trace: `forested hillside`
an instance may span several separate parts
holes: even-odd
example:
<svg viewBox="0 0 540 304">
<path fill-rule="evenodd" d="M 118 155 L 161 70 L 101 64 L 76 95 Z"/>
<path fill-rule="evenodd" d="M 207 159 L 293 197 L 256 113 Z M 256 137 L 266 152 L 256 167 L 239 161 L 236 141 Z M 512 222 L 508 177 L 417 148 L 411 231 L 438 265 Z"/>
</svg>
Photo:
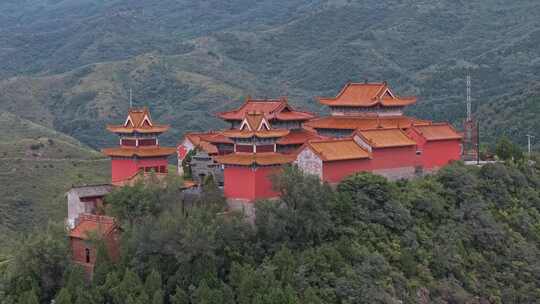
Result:
<svg viewBox="0 0 540 304">
<path fill-rule="evenodd" d="M 18 233 L 33 231 L 37 227 L 44 228 L 49 220 L 60 221 L 65 217 L 67 210 L 65 193 L 73 185 L 79 185 L 91 183 L 107 182 L 110 177 L 108 160 L 102 158 L 100 154 L 72 138 L 29 121 L 21 119 L 10 113 L 0 112 L 0 179 L 0 256 L 5 251 L 8 240 Z"/>
<path fill-rule="evenodd" d="M 435 175 L 411 181 L 389 182 L 380 176 L 361 174 L 347 178 L 335 189 L 323 184 L 314 176 L 306 176 L 291 167 L 275 181 L 282 194 L 281 200 L 257 203 L 255 224 L 251 225 L 238 215 L 217 213 L 224 207 L 224 200 L 211 183 L 206 184 L 201 199 L 192 207 L 186 207 L 177 193 L 177 184 L 171 183 L 169 188 L 138 185 L 117 190 L 106 198 L 109 212 L 120 219 L 122 227 L 122 257 L 118 264 L 111 264 L 99 240 L 94 240 L 99 248 L 94 280 L 89 287 L 85 287 L 81 270 L 70 263 L 64 229 L 51 225 L 46 231 L 33 234 L 15 247 L 16 255 L 7 255 L 0 267 L 0 303 L 37 303 L 55 298 L 57 303 L 213 303 L 280 303 L 408 303 L 421 304 L 442 303 L 471 304 L 504 303 L 536 303 L 539 297 L 540 237 L 540 167 L 495 164 L 477 168 L 454 164 Z"/>
<path fill-rule="evenodd" d="M 290 0 L 284 1 L 207 0 L 203 1 L 63 1 L 30 0 L 26 1 L 3 1 L 0 5 L 0 75 L 0 108 L 69 134 L 95 148 L 107 142 L 102 123 L 120 119 L 126 111 L 129 88 L 133 88 L 136 104 L 150 106 L 157 119 L 172 124 L 174 128 L 165 141 L 174 144 L 184 131 L 220 126 L 211 113 L 231 107 L 244 95 L 267 96 L 290 95 L 293 103 L 317 111 L 322 111 L 313 96 L 336 94 L 346 81 L 388 80 L 398 93 L 419 95 L 419 104 L 409 110 L 420 117 L 451 121 L 460 126 L 465 114 L 465 77 L 468 70 L 473 78 L 474 109 L 485 125 L 486 139 L 490 140 L 505 132 L 522 145 L 528 132 L 538 135 L 536 125 L 539 110 L 533 101 L 538 95 L 537 85 L 540 67 L 540 20 L 536 16 L 540 6 L 536 0 L 508 1 L 416 1 L 412 0 L 362 1 L 329 0 L 325 1 Z M 495 123 L 499 126 L 520 126 L 512 130 L 491 127 Z"/>
</svg>

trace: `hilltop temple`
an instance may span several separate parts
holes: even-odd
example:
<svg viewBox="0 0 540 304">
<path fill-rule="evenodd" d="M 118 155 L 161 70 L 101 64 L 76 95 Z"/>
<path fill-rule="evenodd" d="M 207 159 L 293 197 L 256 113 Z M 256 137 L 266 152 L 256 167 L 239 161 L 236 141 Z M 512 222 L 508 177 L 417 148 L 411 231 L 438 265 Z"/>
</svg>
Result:
<svg viewBox="0 0 540 304">
<path fill-rule="evenodd" d="M 320 103 L 329 107 L 330 116 L 318 117 L 311 113 L 294 109 L 285 98 L 275 99 L 253 99 L 248 97 L 240 107 L 234 110 L 218 113 L 217 116 L 230 124 L 230 129 L 198 133 L 188 133 L 178 147 L 179 172 L 183 172 L 181 166 L 187 154 L 192 152 L 195 165 L 191 168 L 193 180 L 200 183 L 208 175 L 214 176 L 223 187 L 225 195 L 232 209 L 240 209 L 250 215 L 253 210 L 253 201 L 260 199 L 272 199 L 278 197 L 278 193 L 272 188 L 271 176 L 287 164 L 295 164 L 303 171 L 317 176 L 323 181 L 333 184 L 339 183 L 344 178 L 357 172 L 370 172 L 381 175 L 393 180 L 418 176 L 435 171 L 453 161 L 460 159 L 462 137 L 449 123 L 435 123 L 431 121 L 418 119 L 404 115 L 404 108 L 417 102 L 415 97 L 400 97 L 393 92 L 386 82 L 378 83 L 349 83 L 334 97 L 317 98 Z"/>
<path fill-rule="evenodd" d="M 360 172 L 370 172 L 381 175 L 393 180 L 414 177 L 435 171 L 453 161 L 461 159 L 462 137 L 447 123 L 437 123 L 405 116 L 404 109 L 417 101 L 415 97 L 400 97 L 391 91 L 387 83 L 348 83 L 336 97 L 318 98 L 320 103 L 330 108 L 330 116 L 318 117 L 312 113 L 294 109 L 286 98 L 272 99 L 253 99 L 249 97 L 237 109 L 216 114 L 231 126 L 227 129 L 198 133 L 188 133 L 176 148 L 164 147 L 160 145 L 158 136 L 170 128 L 166 125 L 154 124 L 147 109 L 130 109 L 123 124 L 106 126 L 109 131 L 119 136 L 119 146 L 103 149 L 103 153 L 111 158 L 111 184 L 77 187 L 68 192 L 68 216 L 65 223 L 69 233 L 73 261 L 83 267 L 91 279 L 97 252 L 89 240 L 93 234 L 103 238 L 111 259 L 118 260 L 120 228 L 114 218 L 105 215 L 104 196 L 117 187 L 121 187 L 149 177 L 163 178 L 168 172 L 168 158 L 176 152 L 178 159 L 178 172 L 184 175 L 184 166 L 188 167 L 195 186 L 204 182 L 206 178 L 212 177 L 222 187 L 231 210 L 241 210 L 249 217 L 254 215 L 253 201 L 264 199 L 275 199 L 280 195 L 272 186 L 272 176 L 280 171 L 286 165 L 295 165 L 304 172 L 317 176 L 322 181 L 334 185 L 348 176 Z"/>
</svg>

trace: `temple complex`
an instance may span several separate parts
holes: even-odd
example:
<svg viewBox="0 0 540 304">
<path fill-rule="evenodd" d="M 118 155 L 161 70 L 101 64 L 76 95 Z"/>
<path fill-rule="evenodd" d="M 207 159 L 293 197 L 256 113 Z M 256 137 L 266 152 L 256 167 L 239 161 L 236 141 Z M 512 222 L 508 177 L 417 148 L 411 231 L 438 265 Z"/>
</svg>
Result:
<svg viewBox="0 0 540 304">
<path fill-rule="evenodd" d="M 68 215 L 66 222 L 74 262 L 82 266 L 91 278 L 97 253 L 91 241 L 96 236 L 103 241 L 109 255 L 113 260 L 118 258 L 120 228 L 114 218 L 105 215 L 104 197 L 116 187 L 130 185 L 149 176 L 164 177 L 168 172 L 168 157 L 176 152 L 178 160 L 178 173 L 184 176 L 186 185 L 194 191 L 210 177 L 222 188 L 230 210 L 239 210 L 252 219 L 254 215 L 254 202 L 263 199 L 277 199 L 281 193 L 273 187 L 273 177 L 287 165 L 293 165 L 331 185 L 336 185 L 348 176 L 361 172 L 371 172 L 393 180 L 411 178 L 435 171 L 455 160 L 459 160 L 462 153 L 462 136 L 449 123 L 437 123 L 405 116 L 404 109 L 417 101 L 415 97 L 399 97 L 392 92 L 387 83 L 348 83 L 336 97 L 318 98 L 320 103 L 329 107 L 330 116 L 318 117 L 311 113 L 294 109 L 284 97 L 277 99 L 253 99 L 248 97 L 237 109 L 216 114 L 230 125 L 229 129 L 187 134 L 176 148 L 161 147 L 158 136 L 170 128 L 166 125 L 153 124 L 148 108 L 130 109 L 123 124 L 106 126 L 108 130 L 119 137 L 118 147 L 102 149 L 103 153 L 111 158 L 111 184 L 76 187 L 68 192 Z"/>
<path fill-rule="evenodd" d="M 176 149 L 174 148 L 160 146 L 158 136 L 168 130 L 170 126 L 153 124 L 147 107 L 140 109 L 130 109 L 125 122 L 121 125 L 110 125 L 106 128 L 111 132 L 119 135 L 119 147 L 102 149 L 103 154 L 111 157 L 111 176 L 113 185 L 122 185 L 132 183 L 140 177 L 152 173 L 159 177 L 167 174 L 168 170 L 168 157 L 176 153 Z"/>
<path fill-rule="evenodd" d="M 329 107 L 331 115 L 317 118 L 314 114 L 293 109 L 286 98 L 272 99 L 253 99 L 248 97 L 240 107 L 230 111 L 218 113 L 217 116 L 230 124 L 230 129 L 198 133 L 188 133 L 178 147 L 179 167 L 190 150 L 204 155 L 208 165 L 213 168 L 215 176 L 221 176 L 225 195 L 231 208 L 243 210 L 249 214 L 254 200 L 276 198 L 279 194 L 272 187 L 271 176 L 279 171 L 285 164 L 292 164 L 330 184 L 337 184 L 345 177 L 360 172 L 370 172 L 381 175 L 393 180 L 418 176 L 434 171 L 451 162 L 460 159 L 462 137 L 448 123 L 436 123 L 403 115 L 405 108 L 416 103 L 416 97 L 400 97 L 391 90 L 386 83 L 349 83 L 334 97 L 319 97 L 318 102 Z M 197 163 L 191 170 L 196 171 L 201 164 Z"/>
</svg>

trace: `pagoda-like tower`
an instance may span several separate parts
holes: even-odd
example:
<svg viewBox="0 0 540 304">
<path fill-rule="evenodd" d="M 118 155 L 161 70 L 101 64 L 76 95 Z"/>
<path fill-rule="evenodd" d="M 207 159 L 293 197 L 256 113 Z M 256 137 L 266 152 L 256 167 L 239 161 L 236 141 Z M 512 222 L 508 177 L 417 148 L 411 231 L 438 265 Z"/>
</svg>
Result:
<svg viewBox="0 0 540 304">
<path fill-rule="evenodd" d="M 269 199 L 278 197 L 279 193 L 273 190 L 271 176 L 279 171 L 284 164 L 292 163 L 293 159 L 291 155 L 277 152 L 277 141 L 292 132 L 287 129 L 273 129 L 263 113 L 252 112 L 245 115 L 238 129 L 232 129 L 221 132 L 223 135 L 231 139 L 234 144 L 234 152 L 224 155 L 216 156 L 214 160 L 224 166 L 224 193 L 231 209 L 243 209 L 247 215 L 252 215 L 254 201 L 261 199 Z"/>
<path fill-rule="evenodd" d="M 158 136 L 169 129 L 169 125 L 158 125 L 153 123 L 147 108 L 137 109 L 131 108 L 125 121 L 122 125 L 108 125 L 107 128 L 110 132 L 117 134 L 120 138 L 118 147 L 102 149 L 102 153 L 112 158 L 111 169 L 112 184 L 117 185 L 124 185 L 132 183 L 139 177 L 152 173 L 159 177 L 167 174 L 168 170 L 168 157 L 176 152 L 176 148 L 164 147 L 160 147 Z"/>
</svg>

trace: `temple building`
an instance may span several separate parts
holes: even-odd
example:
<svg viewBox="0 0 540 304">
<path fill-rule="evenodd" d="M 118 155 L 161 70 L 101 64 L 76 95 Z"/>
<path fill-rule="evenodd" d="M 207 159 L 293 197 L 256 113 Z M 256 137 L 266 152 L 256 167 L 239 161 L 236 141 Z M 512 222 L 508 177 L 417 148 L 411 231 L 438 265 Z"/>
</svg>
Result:
<svg viewBox="0 0 540 304">
<path fill-rule="evenodd" d="M 331 115 L 319 118 L 310 113 L 292 109 L 286 98 L 274 99 L 257 99 L 247 98 L 241 106 L 234 110 L 218 113 L 219 117 L 230 124 L 230 129 L 203 133 L 188 133 L 178 147 L 180 164 L 190 150 L 204 151 L 207 163 L 222 165 L 214 168 L 222 171 L 224 192 L 231 208 L 251 212 L 252 202 L 259 199 L 273 199 L 279 195 L 272 187 L 271 176 L 277 173 L 284 165 L 293 164 L 305 172 L 316 175 L 323 181 L 336 184 L 346 177 L 359 172 L 370 172 L 381 175 L 393 180 L 418 176 L 435 171 L 453 161 L 460 159 L 462 137 L 449 124 L 432 122 L 403 115 L 406 107 L 416 103 L 416 97 L 400 97 L 391 90 L 386 82 L 385 83 L 349 83 L 334 97 L 317 98 L 320 103 L 329 107 Z"/>
<path fill-rule="evenodd" d="M 290 155 L 277 151 L 277 141 L 290 134 L 291 130 L 284 128 L 273 128 L 263 112 L 246 112 L 240 124 L 238 129 L 223 130 L 222 134 L 234 143 L 233 152 L 215 157 L 216 161 L 224 166 L 224 193 L 229 201 L 229 206 L 236 209 L 243 209 L 245 213 L 250 214 L 252 209 L 249 203 L 255 200 L 276 198 L 279 194 L 272 187 L 271 175 L 277 173 L 283 164 L 291 163 L 293 159 Z M 282 127 L 283 124 L 276 124 Z"/>
<path fill-rule="evenodd" d="M 224 185 L 226 165 L 217 163 L 217 157 L 237 153 L 254 153 L 273 152 L 283 154 L 293 153 L 309 139 L 321 139 L 325 137 L 319 135 L 314 131 L 303 128 L 303 124 L 316 116 L 308 112 L 297 111 L 290 105 L 285 97 L 277 99 L 253 99 L 248 97 L 238 109 L 220 113 L 216 115 L 230 124 L 230 129 L 218 131 L 212 131 L 204 133 L 196 132 L 187 133 L 177 147 L 178 163 L 178 173 L 183 174 L 183 168 L 184 160 L 191 151 L 191 163 L 190 161 L 191 176 L 194 182 L 200 183 L 207 175 L 211 174 L 219 185 Z"/>
<path fill-rule="evenodd" d="M 176 153 L 176 149 L 174 148 L 160 146 L 158 136 L 169 129 L 170 126 L 154 124 L 151 119 L 150 114 L 147 108 L 140 109 L 130 109 L 127 117 L 125 121 L 122 125 L 110 125 L 106 127 L 109 131 L 119 136 L 119 147 L 102 149 L 103 154 L 111 157 L 111 176 L 113 185 L 121 185 L 130 184 L 139 178 L 152 173 L 159 177 L 167 174 L 168 170 L 168 157 Z"/>
<path fill-rule="evenodd" d="M 295 164 L 304 172 L 318 176 L 322 180 L 333 184 L 337 183 L 348 176 L 358 172 L 370 170 L 370 162 L 372 155 L 351 138 L 339 138 L 341 139 L 319 140 L 310 140 L 302 147 L 296 157 Z"/>
<path fill-rule="evenodd" d="M 112 261 L 116 261 L 119 257 L 120 229 L 114 218 L 102 215 L 88 214 L 85 213 L 80 215 L 74 228 L 69 231 L 69 236 L 72 261 L 84 269 L 88 279 L 92 278 L 97 256 L 97 249 L 92 241 L 98 239 L 104 243 L 107 253 Z"/>
<path fill-rule="evenodd" d="M 251 97 L 247 97 L 243 105 L 236 109 L 231 111 L 218 113 L 217 116 L 227 122 L 231 123 L 231 129 L 239 129 L 246 114 L 256 112 L 263 115 L 272 128 L 281 129 L 302 129 L 302 123 L 315 117 L 314 115 L 308 112 L 299 111 L 295 110 L 290 106 L 286 97 L 282 97 L 278 99 L 252 99 Z"/>
<path fill-rule="evenodd" d="M 386 82 L 380 83 L 353 83 L 349 82 L 336 97 L 330 98 L 318 98 L 320 103 L 329 107 L 333 116 L 355 116 L 368 114 L 373 114 L 381 116 L 401 116 L 405 107 L 416 103 L 416 97 L 399 97 L 392 92 Z"/>
<path fill-rule="evenodd" d="M 444 123 L 434 123 L 430 125 L 420 125 L 407 129 L 407 133 L 409 137 L 414 139 L 416 143 L 417 154 L 421 156 L 421 163 L 422 169 L 426 172 L 431 172 L 439 169 L 448 164 L 449 161 L 455 161 L 460 160 L 462 153 L 462 135 L 457 132 L 450 124 Z"/>
<path fill-rule="evenodd" d="M 81 214 L 103 214 L 104 210 L 104 197 L 113 190 L 113 186 L 109 184 L 103 184 L 101 185 L 89 185 L 74 187 L 66 193 L 68 204 L 68 217 L 66 220 L 66 225 L 69 229 L 73 229 L 77 223 L 78 219 Z"/>
</svg>

